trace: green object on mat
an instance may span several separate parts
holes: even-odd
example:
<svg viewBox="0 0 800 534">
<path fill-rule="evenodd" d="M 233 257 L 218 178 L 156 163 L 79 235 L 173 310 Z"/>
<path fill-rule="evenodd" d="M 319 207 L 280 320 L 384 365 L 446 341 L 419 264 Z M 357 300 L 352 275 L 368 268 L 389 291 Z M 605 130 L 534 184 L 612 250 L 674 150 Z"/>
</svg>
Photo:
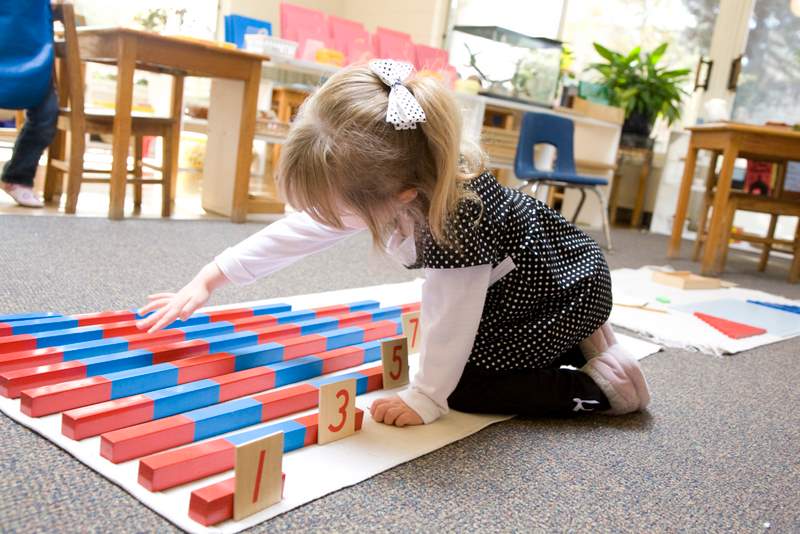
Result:
<svg viewBox="0 0 800 534">
<path fill-rule="evenodd" d="M 668 304 L 672 301 L 667 297 L 661 296 L 657 296 L 656 299 L 659 302 L 664 304 Z"/>
</svg>

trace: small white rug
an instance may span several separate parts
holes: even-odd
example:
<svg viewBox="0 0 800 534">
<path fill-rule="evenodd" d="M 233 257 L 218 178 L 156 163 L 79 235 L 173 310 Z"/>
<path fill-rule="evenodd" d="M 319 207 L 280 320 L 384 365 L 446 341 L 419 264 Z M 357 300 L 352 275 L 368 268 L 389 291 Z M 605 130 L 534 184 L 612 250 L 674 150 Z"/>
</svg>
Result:
<svg viewBox="0 0 800 534">
<path fill-rule="evenodd" d="M 611 272 L 614 304 L 611 316 L 612 324 L 634 331 L 660 344 L 718 355 L 733 354 L 800 335 L 800 315 L 783 312 L 756 305 L 746 305 L 749 299 L 797 306 L 798 302 L 760 291 L 736 287 L 707 290 L 685 290 L 652 282 L 653 269 L 667 269 L 644 267 L 639 269 L 619 269 Z M 693 315 L 693 311 L 700 311 L 750 325 L 766 327 L 767 333 L 741 339 L 730 338 Z M 667 313 L 631 307 L 644 305 Z M 753 308 L 749 315 L 744 312 L 747 307 Z M 783 316 L 781 322 L 773 318 L 778 315 Z"/>
<path fill-rule="evenodd" d="M 217 532 L 235 533 L 343 488 L 354 485 L 389 469 L 464 438 L 494 423 L 511 418 L 507 416 L 472 415 L 453 411 L 432 425 L 398 428 L 375 423 L 367 414 L 362 429 L 353 436 L 324 446 L 310 446 L 285 454 L 283 470 L 286 475 L 283 501 L 239 522 L 230 520 L 208 529 L 188 517 L 190 495 L 193 490 L 230 477 L 231 471 L 163 492 L 150 492 L 137 483 L 138 460 L 114 464 L 99 455 L 99 436 L 78 442 L 65 437 L 60 432 L 61 414 L 38 418 L 30 418 L 19 411 L 19 401 L 0 397 L 0 410 L 13 419 L 39 433 L 130 493 L 144 504 L 184 530 L 199 533 Z M 270 302 L 287 302 L 297 309 L 308 308 L 369 299 L 379 300 L 384 307 L 420 300 L 422 279 L 411 282 L 251 302 L 246 304 L 262 304 Z M 657 345 L 620 334 L 620 341 L 640 359 L 662 349 Z M 387 391 L 379 391 L 357 397 L 357 407 L 366 410 L 375 398 L 385 395 Z M 254 428 L 305 415 L 309 411 L 250 427 Z M 412 377 L 417 367 L 417 356 L 411 356 L 410 363 Z M 239 308 L 240 304 L 206 309 Z M 341 372 L 351 372 L 359 367 Z"/>
</svg>

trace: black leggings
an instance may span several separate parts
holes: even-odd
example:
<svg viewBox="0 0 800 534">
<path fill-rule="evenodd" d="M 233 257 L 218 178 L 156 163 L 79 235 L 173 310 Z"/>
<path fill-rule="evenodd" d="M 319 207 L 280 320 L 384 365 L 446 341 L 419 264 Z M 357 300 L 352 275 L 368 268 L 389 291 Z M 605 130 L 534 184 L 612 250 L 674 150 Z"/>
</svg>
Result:
<svg viewBox="0 0 800 534">
<path fill-rule="evenodd" d="M 550 368 L 503 372 L 491 372 L 468 365 L 465 370 L 455 390 L 448 399 L 449 406 L 455 410 L 473 413 L 514 414 L 531 417 L 544 416 L 573 416 L 585 411 L 602 411 L 610 409 L 609 401 L 591 377 L 581 371 L 570 369 L 560 369 L 560 365 L 570 365 L 580 368 L 587 362 L 577 346 L 552 363 Z"/>
</svg>

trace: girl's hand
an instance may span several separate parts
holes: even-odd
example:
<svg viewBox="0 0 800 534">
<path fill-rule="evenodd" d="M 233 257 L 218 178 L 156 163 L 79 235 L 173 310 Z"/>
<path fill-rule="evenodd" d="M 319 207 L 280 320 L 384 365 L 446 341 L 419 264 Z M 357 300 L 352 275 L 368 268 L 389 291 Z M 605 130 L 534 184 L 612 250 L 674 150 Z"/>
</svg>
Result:
<svg viewBox="0 0 800 534">
<path fill-rule="evenodd" d="M 374 420 L 377 422 L 400 427 L 415 425 L 421 425 L 424 423 L 421 417 L 397 396 L 393 396 L 375 400 L 370 408 L 370 412 Z"/>
<path fill-rule="evenodd" d="M 225 283 L 226 279 L 214 262 L 207 265 L 184 287 L 177 293 L 159 293 L 148 296 L 149 303 L 138 311 L 143 315 L 149 312 L 155 312 L 147 317 L 138 321 L 136 326 L 141 330 L 146 330 L 150 333 L 160 330 L 177 319 L 185 320 L 208 301 L 212 292 Z"/>
</svg>

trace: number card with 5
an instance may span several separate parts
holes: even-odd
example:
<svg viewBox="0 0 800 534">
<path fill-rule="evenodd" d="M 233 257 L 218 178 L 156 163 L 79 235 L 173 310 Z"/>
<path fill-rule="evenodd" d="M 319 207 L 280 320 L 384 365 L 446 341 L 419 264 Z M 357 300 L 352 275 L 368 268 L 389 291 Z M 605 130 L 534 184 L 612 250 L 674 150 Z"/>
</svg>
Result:
<svg viewBox="0 0 800 534">
<path fill-rule="evenodd" d="M 343 438 L 355 433 L 355 425 L 356 421 L 355 414 L 356 382 L 355 378 L 351 378 L 320 386 L 319 403 L 318 444 L 326 444 Z"/>
<path fill-rule="evenodd" d="M 392 389 L 406 385 L 409 381 L 408 350 L 408 338 L 402 336 L 381 342 L 381 352 L 383 372 L 383 389 Z"/>
</svg>

